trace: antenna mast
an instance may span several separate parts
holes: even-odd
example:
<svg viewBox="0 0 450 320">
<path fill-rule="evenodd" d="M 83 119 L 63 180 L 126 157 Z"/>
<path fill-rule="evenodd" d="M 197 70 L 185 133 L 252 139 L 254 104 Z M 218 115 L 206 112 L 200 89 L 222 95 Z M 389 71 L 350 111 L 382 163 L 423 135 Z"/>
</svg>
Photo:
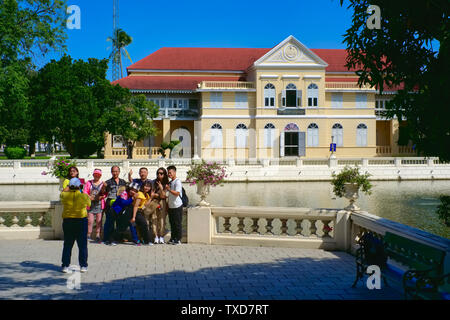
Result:
<svg viewBox="0 0 450 320">
<path fill-rule="evenodd" d="M 119 0 L 113 0 L 113 45 L 112 49 L 114 54 L 113 53 L 112 66 L 112 79 L 113 81 L 121 79 L 120 78 L 120 62 L 118 58 L 117 60 L 117 55 L 118 53 L 116 52 L 117 48 L 115 45 L 114 41 L 118 39 L 116 39 L 117 34 L 117 30 L 119 27 Z"/>
</svg>

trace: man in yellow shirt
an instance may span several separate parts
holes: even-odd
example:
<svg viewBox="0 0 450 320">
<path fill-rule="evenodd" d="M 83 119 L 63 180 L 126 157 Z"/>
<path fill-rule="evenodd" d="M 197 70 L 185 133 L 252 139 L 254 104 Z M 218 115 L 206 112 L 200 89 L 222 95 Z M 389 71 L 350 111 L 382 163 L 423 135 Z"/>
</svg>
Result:
<svg viewBox="0 0 450 320">
<path fill-rule="evenodd" d="M 64 242 L 62 258 L 62 272 L 66 273 L 70 272 L 69 267 L 71 260 L 72 249 L 75 241 L 76 241 L 79 249 L 79 256 L 80 272 L 87 272 L 88 249 L 87 248 L 87 230 L 88 226 L 87 215 L 87 206 L 91 206 L 91 201 L 88 195 L 80 192 L 81 182 L 78 178 L 72 178 L 69 183 L 69 191 L 63 191 L 60 196 L 61 201 L 63 205 L 63 224 Z"/>
</svg>

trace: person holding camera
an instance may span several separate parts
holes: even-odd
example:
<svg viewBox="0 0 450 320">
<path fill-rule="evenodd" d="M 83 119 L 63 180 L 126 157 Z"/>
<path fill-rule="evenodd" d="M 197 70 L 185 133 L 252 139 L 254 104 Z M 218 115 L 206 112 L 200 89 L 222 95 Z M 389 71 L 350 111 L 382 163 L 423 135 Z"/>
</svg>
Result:
<svg viewBox="0 0 450 320">
<path fill-rule="evenodd" d="M 87 194 L 80 192 L 83 188 L 80 179 L 76 178 L 72 178 L 69 182 L 68 189 L 70 190 L 61 192 L 60 198 L 63 205 L 63 211 L 62 215 L 63 219 L 63 228 L 64 240 L 62 258 L 62 272 L 66 273 L 70 272 L 69 265 L 70 267 L 72 248 L 76 240 L 79 251 L 79 263 L 81 272 L 87 272 L 88 264 L 88 259 L 87 236 L 88 230 L 87 207 L 91 206 L 91 200 Z"/>
</svg>

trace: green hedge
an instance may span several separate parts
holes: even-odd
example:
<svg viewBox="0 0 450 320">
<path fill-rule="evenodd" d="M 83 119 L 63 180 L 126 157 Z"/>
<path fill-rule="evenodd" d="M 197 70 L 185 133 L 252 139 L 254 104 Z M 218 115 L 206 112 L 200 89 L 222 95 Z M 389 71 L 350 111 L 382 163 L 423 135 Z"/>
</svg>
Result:
<svg viewBox="0 0 450 320">
<path fill-rule="evenodd" d="M 27 153 L 26 149 L 25 149 L 21 147 L 6 147 L 4 151 L 5 154 L 8 159 L 24 159 Z"/>
</svg>

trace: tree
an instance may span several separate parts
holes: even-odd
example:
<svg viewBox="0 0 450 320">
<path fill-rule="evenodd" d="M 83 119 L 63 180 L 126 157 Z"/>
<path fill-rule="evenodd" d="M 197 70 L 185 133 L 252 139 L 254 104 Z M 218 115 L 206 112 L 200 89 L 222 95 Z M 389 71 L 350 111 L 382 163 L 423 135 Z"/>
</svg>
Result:
<svg viewBox="0 0 450 320">
<path fill-rule="evenodd" d="M 157 129 L 152 120 L 157 117 L 159 112 L 159 107 L 151 101 L 147 101 L 145 95 L 139 95 L 131 97 L 128 103 L 121 105 L 117 104 L 114 111 L 110 113 L 110 132 L 113 134 L 122 136 L 127 147 L 128 160 L 132 158 L 133 150 L 137 141 L 141 141 L 151 135 L 157 135 Z M 116 120 L 114 122 L 112 118 Z"/>
<path fill-rule="evenodd" d="M 450 79 L 449 75 L 450 71 L 449 14 L 450 8 L 447 0 L 396 1 L 380 0 L 351 0 L 348 8 L 353 9 L 353 18 L 351 27 L 347 30 L 344 39 L 348 51 L 347 68 L 356 68 L 360 84 L 369 84 L 378 88 L 382 93 L 384 86 L 400 88 L 392 100 L 388 103 L 386 117 L 406 118 L 406 124 L 402 133 L 402 139 L 412 140 L 419 152 L 426 156 L 437 156 L 446 161 L 450 161 L 450 129 L 448 117 L 448 108 L 450 100 Z M 367 11 L 369 5 L 377 5 L 381 10 L 381 29 L 369 29 L 366 24 L 370 15 Z"/>
<path fill-rule="evenodd" d="M 31 85 L 32 108 L 31 135 L 35 137 L 44 137 L 50 141 L 53 137 L 62 142 L 71 156 L 77 158 L 85 158 L 96 152 L 100 152 L 104 145 L 104 134 L 113 125 L 109 113 L 116 108 L 117 104 L 126 103 L 130 95 L 129 90 L 111 84 L 106 78 L 107 64 L 107 59 L 100 60 L 91 58 L 86 62 L 82 60 L 73 61 L 70 56 L 65 55 L 58 61 L 53 60 L 41 69 L 35 77 Z"/>
<path fill-rule="evenodd" d="M 10 146 L 19 146 L 29 142 L 29 124 L 30 116 L 28 92 L 30 82 L 29 78 L 33 69 L 32 60 L 39 53 L 45 54 L 50 50 L 65 50 L 64 43 L 66 39 L 65 28 L 65 12 L 61 9 L 65 8 L 66 1 L 57 0 L 53 1 L 45 0 L 24 1 L 8 0 L 0 0 L 0 127 L 0 143 L 5 143 Z M 34 141 L 30 145 L 31 152 Z"/>
<path fill-rule="evenodd" d="M 106 40 L 112 42 L 112 51 L 110 55 L 110 59 L 112 60 L 113 64 L 117 64 L 119 66 L 120 78 L 123 78 L 123 73 L 122 54 L 126 55 L 132 64 L 132 60 L 126 48 L 126 47 L 132 43 L 132 37 L 128 35 L 125 31 L 119 28 L 114 31 L 113 37 L 108 37 Z M 112 80 L 117 80 L 116 78 Z"/>
</svg>

